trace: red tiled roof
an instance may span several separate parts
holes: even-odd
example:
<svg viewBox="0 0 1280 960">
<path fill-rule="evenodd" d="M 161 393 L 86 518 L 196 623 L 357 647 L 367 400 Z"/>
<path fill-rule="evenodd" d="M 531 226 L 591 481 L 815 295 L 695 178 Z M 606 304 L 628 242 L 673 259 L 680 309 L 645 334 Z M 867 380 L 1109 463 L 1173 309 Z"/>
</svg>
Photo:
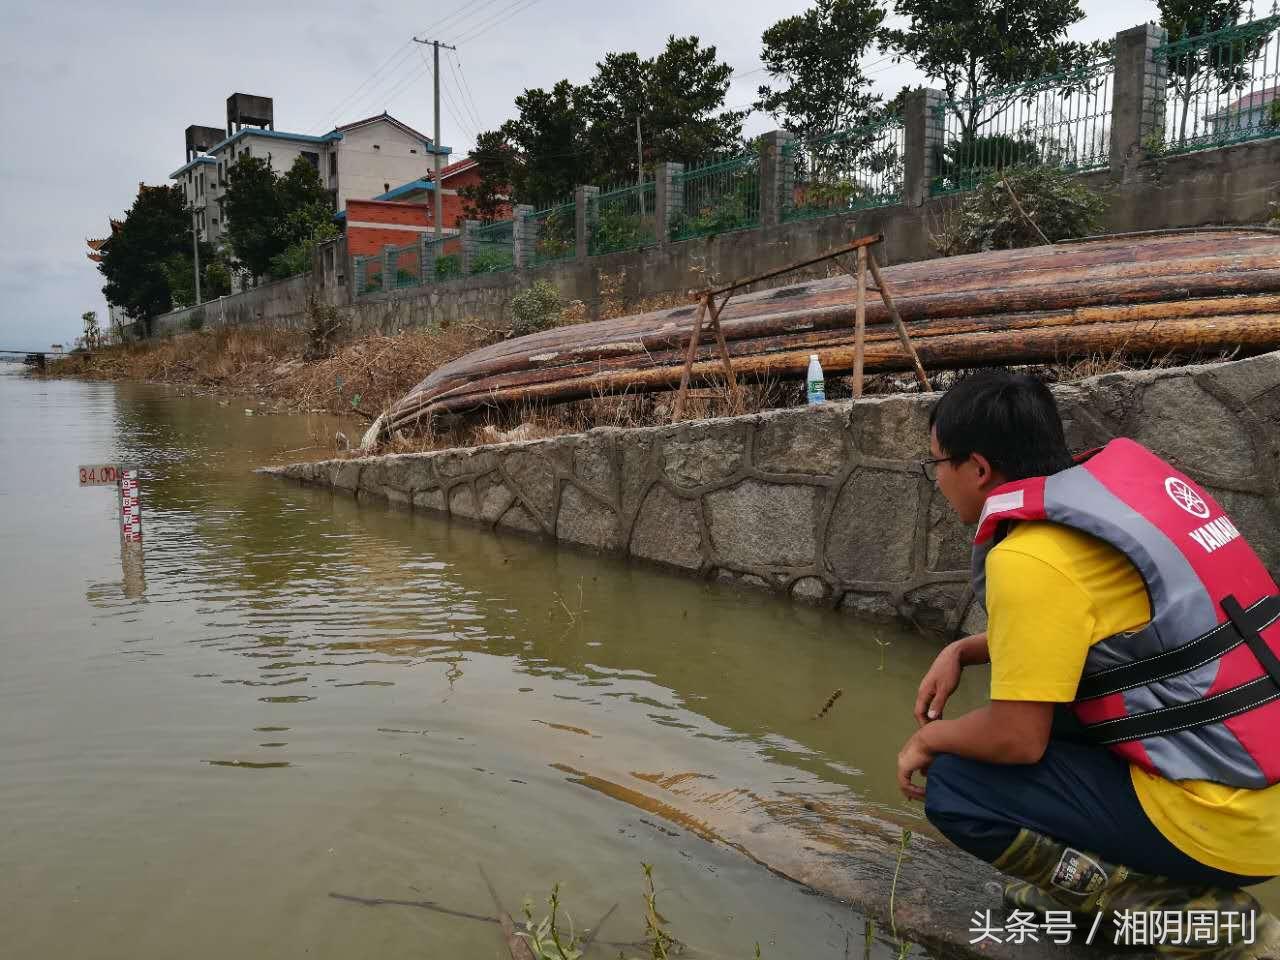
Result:
<svg viewBox="0 0 1280 960">
<path fill-rule="evenodd" d="M 465 171 L 475 166 L 478 162 L 470 157 L 465 157 L 463 159 L 447 165 L 441 169 L 441 178 L 442 180 Z M 434 179 L 434 171 L 428 171 L 426 179 Z"/>
<path fill-rule="evenodd" d="M 1226 108 L 1226 113 L 1242 112 L 1264 106 L 1280 97 L 1280 86 L 1251 93 L 1239 99 Z"/>
</svg>

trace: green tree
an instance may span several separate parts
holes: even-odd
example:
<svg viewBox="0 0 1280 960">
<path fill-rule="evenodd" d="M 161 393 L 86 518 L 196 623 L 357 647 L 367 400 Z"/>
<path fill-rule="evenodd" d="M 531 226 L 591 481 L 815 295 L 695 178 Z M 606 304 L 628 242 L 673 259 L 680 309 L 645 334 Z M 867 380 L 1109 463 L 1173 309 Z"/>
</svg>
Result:
<svg viewBox="0 0 1280 960">
<path fill-rule="evenodd" d="M 1085 17 L 1077 0 L 895 0 L 895 13 L 908 22 L 904 28 L 885 29 L 881 46 L 914 63 L 928 77 L 941 83 L 955 110 L 964 140 L 974 140 L 983 128 L 1015 100 L 993 100 L 982 96 L 994 88 L 1020 83 L 1047 73 L 1071 71 L 1093 61 L 1105 48 L 1107 44 L 1085 44 L 1065 39 L 1067 29 Z"/>
<path fill-rule="evenodd" d="M 471 158 L 477 162 L 478 183 L 461 189 L 466 217 L 485 223 L 492 223 L 509 208 L 516 159 L 513 148 L 502 131 L 487 131 L 479 134 Z"/>
<path fill-rule="evenodd" d="M 756 108 L 771 115 L 786 129 L 800 135 L 822 134 L 866 122 L 881 98 L 871 92 L 871 81 L 861 70 L 860 61 L 879 36 L 886 11 L 874 0 L 819 0 L 805 12 L 781 19 L 763 32 L 761 57 L 771 81 L 759 87 Z"/>
<path fill-rule="evenodd" d="M 571 193 L 576 185 L 590 182 L 593 166 L 587 136 L 587 120 L 583 105 L 585 89 L 562 79 L 549 92 L 540 88 L 527 89 L 514 101 L 520 116 L 505 123 L 500 130 L 520 159 L 511 169 L 513 194 L 524 201 L 541 205 L 557 201 Z"/>
<path fill-rule="evenodd" d="M 302 156 L 282 175 L 277 175 L 265 159 L 243 155 L 231 168 L 224 206 L 229 241 L 236 256 L 255 278 L 267 275 L 277 278 L 287 277 L 309 269 L 315 243 L 336 235 L 331 197 L 315 168 Z"/>
<path fill-rule="evenodd" d="M 228 187 L 223 200 L 223 210 L 228 241 L 237 259 L 256 278 L 268 272 L 272 258 L 281 252 L 288 243 L 282 241 L 279 224 L 285 213 L 277 183 L 278 178 L 265 158 L 242 155 L 228 170 Z"/>
<path fill-rule="evenodd" d="M 1171 47 L 1168 68 L 1168 85 L 1180 107 L 1176 143 L 1185 142 L 1191 107 L 1215 85 L 1222 91 L 1240 90 L 1251 78 L 1251 64 L 1265 49 L 1272 25 L 1264 20 L 1265 26 L 1252 29 L 1246 25 L 1239 32 L 1207 45 L 1187 44 Z M 1236 25 L 1245 11 L 1243 0 L 1157 0 L 1161 25 L 1166 29 L 1169 44 L 1177 44 L 1199 34 L 1211 32 Z"/>
<path fill-rule="evenodd" d="M 741 131 L 747 112 L 726 109 L 724 103 L 733 71 L 730 65 L 719 60 L 715 46 L 702 46 L 697 36 L 678 37 L 671 34 L 663 51 L 655 57 L 643 60 L 635 53 L 611 53 L 598 63 L 596 73 L 586 86 L 582 100 L 588 121 L 588 137 L 597 180 L 629 181 L 637 178 L 636 121 L 639 117 L 645 167 L 658 159 L 689 163 L 741 145 Z"/>
<path fill-rule="evenodd" d="M 96 311 L 88 311 L 81 315 L 84 327 L 83 342 L 85 349 L 92 350 L 100 346 L 102 334 L 97 319 Z"/>
<path fill-rule="evenodd" d="M 185 260 L 187 274 L 191 273 L 191 211 L 185 204 L 182 187 L 141 185 L 136 199 L 118 228 L 102 249 L 103 258 L 98 268 L 107 280 L 103 292 L 108 302 L 123 307 L 128 316 L 145 324 L 150 332 L 150 318 L 169 311 L 173 304 L 169 275 L 172 265 Z"/>
<path fill-rule="evenodd" d="M 290 168 L 276 183 L 282 214 L 277 229 L 279 239 L 285 246 L 270 261 L 269 272 L 274 279 L 281 279 L 309 271 L 312 267 L 313 252 L 317 243 L 336 237 L 339 232 L 333 221 L 332 200 L 315 167 L 302 157 L 298 157 Z"/>
<path fill-rule="evenodd" d="M 595 75 L 584 85 L 562 80 L 548 91 L 540 88 L 526 89 L 515 101 L 519 116 L 477 139 L 485 185 L 470 192 L 470 209 L 493 216 L 500 187 L 510 184 L 510 194 L 529 204 L 548 205 L 566 198 L 578 184 L 637 179 L 637 163 L 645 167 L 658 158 L 686 163 L 723 150 L 741 146 L 741 132 L 746 113 L 724 108 L 733 68 L 719 61 L 714 46 L 703 47 L 697 37 L 671 37 L 660 55 L 644 60 L 635 52 L 609 53 L 598 63 Z M 636 157 L 636 118 L 640 121 L 643 157 Z"/>
</svg>

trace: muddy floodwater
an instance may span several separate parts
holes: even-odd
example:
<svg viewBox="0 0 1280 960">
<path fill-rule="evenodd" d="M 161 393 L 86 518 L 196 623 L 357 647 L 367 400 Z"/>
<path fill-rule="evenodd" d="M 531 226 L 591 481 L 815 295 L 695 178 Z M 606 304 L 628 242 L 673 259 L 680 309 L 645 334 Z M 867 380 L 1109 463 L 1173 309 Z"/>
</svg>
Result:
<svg viewBox="0 0 1280 960">
<path fill-rule="evenodd" d="M 482 867 L 513 914 L 527 896 L 541 908 L 554 882 L 578 926 L 591 926 L 617 904 L 587 956 L 612 957 L 643 935 L 642 863 L 653 864 L 661 909 L 693 957 L 771 957 L 842 958 L 851 939 L 862 955 L 862 917 L 775 874 L 728 836 L 793 829 L 798 849 L 816 811 L 845 811 L 843 830 L 881 822 L 925 828 L 893 787 L 893 757 L 911 728 L 910 697 L 937 646 L 917 635 L 597 556 L 254 477 L 252 467 L 326 455 L 338 424 L 329 418 L 266 415 L 250 403 L 189 396 L 157 387 L 27 379 L 15 365 L 0 365 L 0 504 L 3 508 L 0 649 L 0 951 L 5 958 L 504 957 L 500 932 L 491 922 L 403 904 L 365 905 L 345 897 L 431 903 L 464 914 L 493 915 Z M 102 461 L 140 465 L 144 558 L 121 558 L 114 487 L 79 487 L 77 465 Z M 845 692 L 822 721 L 812 716 L 837 686 Z M 960 704 L 981 702 L 983 675 L 977 675 Z"/>
</svg>

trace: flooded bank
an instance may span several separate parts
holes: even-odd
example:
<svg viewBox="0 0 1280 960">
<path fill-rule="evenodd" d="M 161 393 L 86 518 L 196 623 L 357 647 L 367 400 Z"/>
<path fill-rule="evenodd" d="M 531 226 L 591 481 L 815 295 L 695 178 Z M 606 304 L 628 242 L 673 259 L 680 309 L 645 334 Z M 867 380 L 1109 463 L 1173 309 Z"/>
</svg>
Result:
<svg viewBox="0 0 1280 960">
<path fill-rule="evenodd" d="M 27 380 L 0 366 L 0 438 L 9 466 L 0 482 L 6 513 L 0 684 L 0 891 L 5 957 L 201 957 L 498 956 L 503 947 L 495 925 L 408 905 L 365 906 L 330 895 L 433 903 L 462 912 L 492 914 L 481 865 L 512 913 L 528 895 L 541 905 L 555 881 L 578 926 L 591 925 L 617 903 L 600 939 L 624 943 L 642 937 L 642 861 L 654 864 L 660 907 L 693 957 L 789 957 L 839 958 L 862 949 L 862 917 L 771 872 L 759 854 L 858 839 L 891 866 L 898 825 L 927 832 L 918 810 L 897 798 L 892 761 L 910 729 L 913 689 L 937 648 L 919 635 L 591 554 L 254 477 L 253 466 L 322 456 L 339 424 L 325 418 L 245 416 L 244 405 L 130 385 Z M 141 464 L 145 559 L 141 570 L 122 570 L 112 491 L 77 487 L 77 465 L 111 460 Z M 981 701 L 982 674 L 969 680 L 957 708 Z M 837 686 L 845 692 L 821 721 L 813 716 Z"/>
</svg>

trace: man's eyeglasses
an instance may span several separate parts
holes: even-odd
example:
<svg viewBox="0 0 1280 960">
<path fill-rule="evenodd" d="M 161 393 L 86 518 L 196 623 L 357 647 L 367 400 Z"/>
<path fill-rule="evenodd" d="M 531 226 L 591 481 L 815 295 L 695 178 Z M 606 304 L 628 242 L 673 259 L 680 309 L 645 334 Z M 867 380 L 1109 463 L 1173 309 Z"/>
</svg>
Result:
<svg viewBox="0 0 1280 960">
<path fill-rule="evenodd" d="M 936 482 L 938 464 L 946 462 L 950 462 L 954 459 L 950 457 L 942 457 L 938 458 L 930 458 L 918 460 L 918 464 L 923 474 L 930 482 Z"/>
</svg>

